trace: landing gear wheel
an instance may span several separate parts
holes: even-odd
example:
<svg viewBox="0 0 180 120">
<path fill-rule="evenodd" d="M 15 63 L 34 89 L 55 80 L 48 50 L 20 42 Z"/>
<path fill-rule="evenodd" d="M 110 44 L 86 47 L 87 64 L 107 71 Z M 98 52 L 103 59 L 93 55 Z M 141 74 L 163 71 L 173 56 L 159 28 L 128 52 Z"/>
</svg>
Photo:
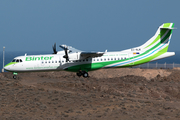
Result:
<svg viewBox="0 0 180 120">
<path fill-rule="evenodd" d="M 85 78 L 89 77 L 88 72 L 84 71 L 81 71 L 81 70 L 75 74 L 80 77 L 83 76 Z"/>
<path fill-rule="evenodd" d="M 13 78 L 16 79 L 18 77 L 15 75 L 13 75 Z"/>
<path fill-rule="evenodd" d="M 82 73 L 80 72 L 76 73 L 77 76 L 81 77 Z"/>
<path fill-rule="evenodd" d="M 83 75 L 84 79 L 85 78 L 89 77 L 88 73 L 86 72 L 84 72 Z"/>
</svg>

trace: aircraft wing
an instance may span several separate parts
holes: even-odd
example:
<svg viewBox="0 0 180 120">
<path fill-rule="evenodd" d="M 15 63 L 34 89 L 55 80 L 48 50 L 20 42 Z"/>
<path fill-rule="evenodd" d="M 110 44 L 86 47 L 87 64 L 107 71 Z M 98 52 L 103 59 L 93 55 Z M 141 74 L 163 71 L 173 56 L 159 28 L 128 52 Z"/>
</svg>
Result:
<svg viewBox="0 0 180 120">
<path fill-rule="evenodd" d="M 102 55 L 104 54 L 108 51 L 107 50 L 104 52 L 82 52 L 80 53 L 81 57 L 86 58 L 91 58 L 104 56 Z"/>
<path fill-rule="evenodd" d="M 64 45 L 60 45 L 61 48 L 65 50 L 69 50 L 69 53 L 79 52 L 83 52 L 80 50 L 76 49 L 71 46 Z"/>
<path fill-rule="evenodd" d="M 64 49 L 65 55 L 62 57 L 67 59 L 66 60 L 66 61 L 73 60 L 77 60 L 91 58 L 104 56 L 102 55 L 104 54 L 108 51 L 107 50 L 104 52 L 85 52 L 74 48 L 70 46 L 64 45 L 60 45 L 61 48 Z"/>
</svg>

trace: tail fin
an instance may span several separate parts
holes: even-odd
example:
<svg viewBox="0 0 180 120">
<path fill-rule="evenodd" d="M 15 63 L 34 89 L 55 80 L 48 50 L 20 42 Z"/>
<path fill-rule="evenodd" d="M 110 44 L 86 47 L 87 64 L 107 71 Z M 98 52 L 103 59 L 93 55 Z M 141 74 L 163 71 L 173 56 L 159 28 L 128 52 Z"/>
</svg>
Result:
<svg viewBox="0 0 180 120">
<path fill-rule="evenodd" d="M 134 65 L 136 65 L 152 61 L 168 57 L 175 55 L 175 53 L 173 52 L 167 52 L 171 38 L 173 29 L 174 29 L 174 23 L 165 23 L 161 25 L 158 29 L 154 36 L 150 39 L 144 44 L 138 47 L 137 47 L 141 52 L 141 54 L 137 55 L 135 60 Z"/>
<path fill-rule="evenodd" d="M 161 25 L 158 29 L 154 36 L 150 39 L 144 44 L 141 46 L 140 45 L 141 49 L 143 49 L 145 51 L 149 49 L 151 49 L 155 47 L 159 47 L 158 46 L 163 44 L 164 52 L 167 52 L 170 41 L 172 34 L 172 32 L 174 28 L 174 23 L 165 23 Z"/>
</svg>

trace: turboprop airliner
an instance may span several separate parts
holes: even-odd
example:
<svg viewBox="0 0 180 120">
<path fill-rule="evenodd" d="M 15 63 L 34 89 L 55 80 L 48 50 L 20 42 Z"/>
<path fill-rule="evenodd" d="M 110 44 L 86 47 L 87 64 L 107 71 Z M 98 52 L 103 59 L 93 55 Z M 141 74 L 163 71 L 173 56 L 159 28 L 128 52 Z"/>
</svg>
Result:
<svg viewBox="0 0 180 120">
<path fill-rule="evenodd" d="M 88 72 L 91 71 L 103 68 L 117 68 L 130 67 L 157 60 L 175 55 L 175 52 L 167 52 L 171 38 L 174 27 L 174 23 L 163 23 L 158 29 L 154 36 L 147 41 L 147 42 L 140 46 L 132 48 L 126 50 L 111 52 L 107 52 L 107 50 L 104 52 L 85 52 L 66 45 L 60 45 L 60 47 L 64 50 L 60 51 L 56 51 L 56 44 L 54 44 L 53 49 L 54 53 L 53 54 L 41 55 L 27 55 L 15 57 L 9 64 L 5 65 L 4 69 L 7 71 L 13 72 L 13 78 L 15 79 L 17 75 L 17 73 L 22 72 L 45 71 L 56 71 L 63 70 L 72 72 L 76 72 L 78 77 L 79 76 L 88 77 Z"/>
</svg>

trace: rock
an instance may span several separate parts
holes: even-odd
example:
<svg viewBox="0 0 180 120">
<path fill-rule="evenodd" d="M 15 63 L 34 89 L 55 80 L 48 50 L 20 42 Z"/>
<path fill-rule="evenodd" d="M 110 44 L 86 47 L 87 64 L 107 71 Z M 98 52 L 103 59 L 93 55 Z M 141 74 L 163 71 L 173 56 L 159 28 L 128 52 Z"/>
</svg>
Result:
<svg viewBox="0 0 180 120">
<path fill-rule="evenodd" d="M 4 93 L 1 93 L 1 96 L 6 96 L 8 94 Z"/>
<path fill-rule="evenodd" d="M 160 112 L 156 115 L 164 115 L 164 113 L 162 112 Z"/>
</svg>

